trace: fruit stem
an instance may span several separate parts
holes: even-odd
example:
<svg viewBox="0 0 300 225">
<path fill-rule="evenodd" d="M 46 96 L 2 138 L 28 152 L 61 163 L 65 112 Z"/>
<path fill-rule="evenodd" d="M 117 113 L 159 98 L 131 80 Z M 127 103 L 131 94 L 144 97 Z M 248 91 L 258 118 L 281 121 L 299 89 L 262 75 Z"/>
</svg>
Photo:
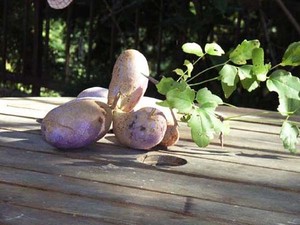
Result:
<svg viewBox="0 0 300 225">
<path fill-rule="evenodd" d="M 152 77 L 143 73 L 140 73 L 147 78 L 148 80 L 149 78 L 149 81 L 156 85 L 157 83 L 158 85 L 159 81 Z"/>
<path fill-rule="evenodd" d="M 117 106 L 119 100 L 122 94 L 119 92 L 118 93 L 114 99 L 114 100 L 111 106 L 109 107 L 113 110 L 115 110 Z"/>
</svg>

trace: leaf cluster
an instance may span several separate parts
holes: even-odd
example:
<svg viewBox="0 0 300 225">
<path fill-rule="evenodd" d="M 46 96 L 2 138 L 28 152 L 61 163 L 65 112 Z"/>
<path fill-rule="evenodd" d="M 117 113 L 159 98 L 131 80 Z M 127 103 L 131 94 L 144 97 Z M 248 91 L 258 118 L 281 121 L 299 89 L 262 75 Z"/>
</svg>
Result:
<svg viewBox="0 0 300 225">
<path fill-rule="evenodd" d="M 264 50 L 260 45 L 259 40 L 244 40 L 231 51 L 226 53 L 228 60 L 221 64 L 210 67 L 194 75 L 192 73 L 195 65 L 206 55 L 220 56 L 225 54 L 224 50 L 216 43 L 207 43 L 203 50 L 201 46 L 196 43 L 187 43 L 183 44 L 182 49 L 185 53 L 194 55 L 198 57 L 194 62 L 185 59 L 183 64 L 185 69 L 178 68 L 173 71 L 180 77 L 176 81 L 172 78 L 168 77 L 163 77 L 157 85 L 158 92 L 166 96 L 166 100 L 160 104 L 164 106 L 177 109 L 183 116 L 183 121 L 185 121 L 191 129 L 192 138 L 198 146 L 203 147 L 207 146 L 213 138 L 216 133 L 221 133 L 228 130 L 227 124 L 220 120 L 215 111 L 217 106 L 224 103 L 222 99 L 212 93 L 206 87 L 196 91 L 191 87 L 196 84 L 190 83 L 194 78 L 209 70 L 217 67 L 221 67 L 218 76 L 209 80 L 219 80 L 226 98 L 230 97 L 234 92 L 239 84 L 249 92 L 259 88 L 262 82 L 266 82 L 267 87 L 270 92 L 274 91 L 278 94 L 279 102 L 278 111 L 284 118 L 280 135 L 283 146 L 291 152 L 296 152 L 296 144 L 298 143 L 299 131 L 299 125 L 289 119 L 291 116 L 300 114 L 300 79 L 289 72 L 283 67 L 290 66 L 300 66 L 300 42 L 295 42 L 289 45 L 284 54 L 280 63 L 276 65 L 272 65 L 264 60 Z"/>
<path fill-rule="evenodd" d="M 158 92 L 166 96 L 166 100 L 160 103 L 160 105 L 177 109 L 179 113 L 183 114 L 182 120 L 187 123 L 191 130 L 191 134 L 193 139 L 198 146 L 204 147 L 208 145 L 213 138 L 214 134 L 222 132 L 225 128 L 223 123 L 218 118 L 215 112 L 217 106 L 223 103 L 222 99 L 206 88 L 195 91 L 187 82 L 188 77 L 190 79 L 194 64 L 187 60 L 183 62 L 187 70 L 177 69 L 173 71 L 181 77 L 177 82 L 173 78 L 167 77 L 163 77 L 157 85 Z M 196 55 L 200 58 L 206 54 L 213 55 L 221 55 L 225 53 L 220 46 L 215 43 L 210 43 L 205 46 L 205 54 L 197 43 L 187 43 L 182 46 L 183 51 L 187 53 Z"/>
</svg>

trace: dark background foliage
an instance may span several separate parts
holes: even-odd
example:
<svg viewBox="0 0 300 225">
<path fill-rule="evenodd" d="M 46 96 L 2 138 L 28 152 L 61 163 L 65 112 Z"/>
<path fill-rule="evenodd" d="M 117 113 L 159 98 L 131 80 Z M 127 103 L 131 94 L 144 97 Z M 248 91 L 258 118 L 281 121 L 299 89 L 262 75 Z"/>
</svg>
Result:
<svg viewBox="0 0 300 225">
<path fill-rule="evenodd" d="M 117 56 L 125 49 L 134 48 L 142 52 L 148 60 L 151 71 L 151 75 L 158 79 L 162 76 L 175 76 L 172 70 L 181 66 L 185 58 L 190 57 L 183 53 L 181 49 L 182 44 L 186 42 L 196 42 L 202 46 L 209 42 L 217 42 L 227 52 L 245 39 L 259 39 L 265 51 L 266 62 L 270 62 L 274 65 L 280 62 L 284 51 L 291 42 L 299 41 L 300 33 L 298 21 L 300 21 L 300 2 L 296 0 L 281 1 L 277 0 L 195 0 L 191 1 L 161 0 L 137 0 L 133 1 L 117 0 L 74 0 L 72 4 L 66 8 L 61 10 L 50 9 L 46 0 L 0 0 L 0 86 L 1 90 L 0 95 L 18 95 L 22 94 L 37 95 L 48 93 L 53 94 L 53 90 L 63 96 L 75 96 L 86 87 L 97 86 L 108 87 L 111 75 L 112 68 Z M 241 106 L 270 109 L 276 109 L 277 104 L 277 96 L 268 92 L 263 86 L 250 93 L 239 88 L 226 102 Z M 207 57 L 194 69 L 196 73 L 214 64 L 220 59 Z M 214 93 L 223 96 L 220 84 L 216 81 L 204 84 Z M 214 70 L 198 78 L 202 80 L 217 76 L 219 71 Z M 158 96 L 154 85 L 150 85 L 146 95 Z M 294 68 L 289 68 L 296 77 L 300 72 Z"/>
</svg>

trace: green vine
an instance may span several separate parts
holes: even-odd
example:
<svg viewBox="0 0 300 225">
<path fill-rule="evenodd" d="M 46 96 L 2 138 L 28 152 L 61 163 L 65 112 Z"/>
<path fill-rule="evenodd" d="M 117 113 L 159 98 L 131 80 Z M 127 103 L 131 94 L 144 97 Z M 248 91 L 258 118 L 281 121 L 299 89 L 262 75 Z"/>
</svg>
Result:
<svg viewBox="0 0 300 225">
<path fill-rule="evenodd" d="M 212 66 L 192 76 L 194 66 L 201 61 L 205 55 L 220 56 L 225 55 L 224 50 L 216 43 L 207 43 L 203 51 L 201 46 L 196 43 L 185 43 L 182 47 L 183 52 L 194 55 L 198 57 L 193 63 L 188 60 L 184 61 L 185 70 L 178 68 L 173 71 L 180 77 L 176 80 L 170 77 L 163 77 L 156 85 L 158 92 L 166 97 L 166 100 L 160 103 L 160 105 L 177 109 L 178 113 L 182 114 L 182 121 L 186 122 L 191 129 L 191 134 L 194 141 L 198 146 L 203 147 L 207 146 L 213 138 L 215 134 L 222 134 L 228 132 L 228 125 L 227 121 L 231 118 L 221 119 L 216 113 L 216 108 L 220 105 L 225 104 L 222 99 L 206 88 L 196 90 L 191 87 L 208 82 L 219 80 L 221 84 L 225 97 L 229 98 L 237 88 L 237 84 L 240 82 L 243 88 L 250 92 L 259 87 L 261 83 L 265 82 L 268 90 L 276 92 L 279 98 L 279 105 L 277 109 L 280 114 L 286 118 L 282 122 L 280 135 L 284 148 L 293 153 L 297 152 L 296 145 L 298 143 L 299 131 L 299 124 L 288 119 L 293 115 L 300 115 L 300 79 L 283 68 L 287 66 L 300 66 L 300 42 L 295 42 L 289 45 L 284 54 L 280 63 L 273 66 L 269 63 L 264 63 L 264 49 L 260 47 L 260 42 L 257 40 L 245 40 L 233 50 L 227 53 L 228 59 L 226 62 Z M 195 78 L 210 70 L 220 68 L 218 76 L 195 83 L 191 83 Z"/>
</svg>

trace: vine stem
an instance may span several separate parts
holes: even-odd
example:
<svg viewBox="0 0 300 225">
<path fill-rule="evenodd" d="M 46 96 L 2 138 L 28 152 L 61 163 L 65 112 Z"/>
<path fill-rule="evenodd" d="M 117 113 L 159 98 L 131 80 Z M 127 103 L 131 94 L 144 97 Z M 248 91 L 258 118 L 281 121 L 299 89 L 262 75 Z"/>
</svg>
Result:
<svg viewBox="0 0 300 225">
<path fill-rule="evenodd" d="M 197 62 L 198 64 L 199 60 L 203 58 L 206 53 L 204 55 L 200 57 L 192 63 L 193 67 Z M 182 78 L 182 76 L 180 76 L 177 80 L 178 83 Z M 187 68 L 186 71 L 184 73 L 185 75 L 188 71 L 188 70 Z"/>
<path fill-rule="evenodd" d="M 226 62 L 219 64 L 217 64 L 208 68 L 207 68 L 204 70 L 200 71 L 200 72 L 189 79 L 187 80 L 187 84 L 188 83 L 200 75 L 208 71 L 213 69 L 224 65 L 230 61 L 231 60 L 227 60 Z"/>
<path fill-rule="evenodd" d="M 201 82 L 190 84 L 189 85 L 190 87 L 203 84 L 211 81 L 212 81 L 216 80 L 220 77 L 219 76 L 209 79 L 205 80 Z"/>
<path fill-rule="evenodd" d="M 269 69 L 271 70 L 269 71 L 273 70 L 278 67 L 282 65 L 280 63 L 276 65 Z"/>
<path fill-rule="evenodd" d="M 159 81 L 149 75 L 147 75 L 143 73 L 140 74 L 143 75 L 145 77 L 151 82 L 155 85 L 159 83 Z"/>
<path fill-rule="evenodd" d="M 173 119 L 174 123 L 175 126 L 179 126 L 178 123 L 177 119 L 176 118 L 175 114 L 172 108 L 169 108 Z"/>
</svg>

